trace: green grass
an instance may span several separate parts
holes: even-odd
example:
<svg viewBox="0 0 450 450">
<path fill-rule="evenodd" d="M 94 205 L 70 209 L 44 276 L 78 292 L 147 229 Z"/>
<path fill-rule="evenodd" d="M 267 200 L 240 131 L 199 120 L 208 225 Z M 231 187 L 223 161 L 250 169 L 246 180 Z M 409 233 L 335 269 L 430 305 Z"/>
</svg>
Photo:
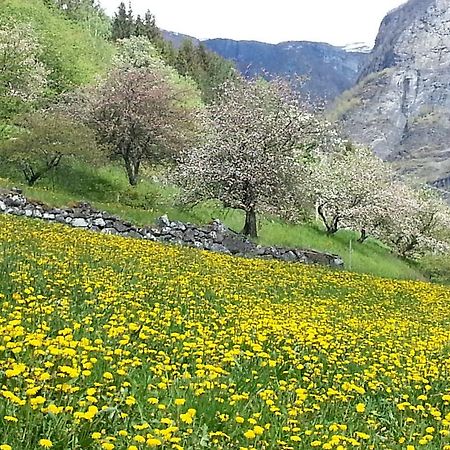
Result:
<svg viewBox="0 0 450 450">
<path fill-rule="evenodd" d="M 234 230 L 239 231 L 243 224 L 243 216 L 241 212 L 223 208 L 211 202 L 192 207 L 184 207 L 176 204 L 176 189 L 152 181 L 152 173 L 147 174 L 137 188 L 130 188 L 122 168 L 112 165 L 101 167 L 92 167 L 82 163 L 73 163 L 66 161 L 62 167 L 47 178 L 39 181 L 35 187 L 27 187 L 22 181 L 20 172 L 13 166 L 4 163 L 0 172 L 0 187 L 9 188 L 13 186 L 22 188 L 27 197 L 55 206 L 69 205 L 77 201 L 87 201 L 97 208 L 114 214 L 140 225 L 151 225 L 157 217 L 166 214 L 172 219 L 200 224 L 208 223 L 214 218 L 218 218 Z M 370 239 L 363 244 L 357 243 L 357 234 L 343 229 L 333 236 L 327 236 L 320 223 L 294 225 L 263 217 L 260 221 L 259 242 L 263 245 L 275 245 L 311 249 L 338 254 L 344 259 L 346 268 L 352 271 L 372 274 L 384 277 L 410 279 L 425 279 L 419 269 L 392 254 L 387 247 L 376 241 Z"/>
</svg>

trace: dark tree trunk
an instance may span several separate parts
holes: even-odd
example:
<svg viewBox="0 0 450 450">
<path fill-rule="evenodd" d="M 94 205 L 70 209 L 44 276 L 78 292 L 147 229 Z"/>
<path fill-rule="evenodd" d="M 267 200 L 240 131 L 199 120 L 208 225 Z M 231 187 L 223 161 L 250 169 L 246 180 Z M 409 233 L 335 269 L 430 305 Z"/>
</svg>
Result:
<svg viewBox="0 0 450 450">
<path fill-rule="evenodd" d="M 325 205 L 319 205 L 318 208 L 318 213 L 322 220 L 326 228 L 328 236 L 334 234 L 338 231 L 338 227 L 340 218 L 339 216 L 334 216 L 330 222 L 328 221 L 326 217 L 323 209 Z"/>
<path fill-rule="evenodd" d="M 366 230 L 364 228 L 362 229 L 361 230 L 360 238 L 358 240 L 359 243 L 364 243 L 368 237 Z"/>
<path fill-rule="evenodd" d="M 243 229 L 242 232 L 245 236 L 248 236 L 252 238 L 257 238 L 257 224 L 256 213 L 254 209 L 255 208 L 251 208 L 246 211 L 246 213 L 245 224 Z"/>
<path fill-rule="evenodd" d="M 40 170 L 35 171 L 33 167 L 29 162 L 25 162 L 23 166 L 22 171 L 29 187 L 34 186 L 35 183 L 48 172 L 59 165 L 63 154 L 56 154 L 51 159 L 46 162 L 46 166 Z"/>
</svg>

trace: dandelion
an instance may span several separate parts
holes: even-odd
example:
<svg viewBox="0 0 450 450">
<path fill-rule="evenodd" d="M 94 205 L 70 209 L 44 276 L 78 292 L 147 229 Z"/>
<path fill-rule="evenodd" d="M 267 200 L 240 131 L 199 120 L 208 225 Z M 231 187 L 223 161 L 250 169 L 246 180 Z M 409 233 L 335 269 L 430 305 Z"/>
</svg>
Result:
<svg viewBox="0 0 450 450">
<path fill-rule="evenodd" d="M 365 410 L 366 408 L 364 403 L 358 403 L 356 406 L 356 410 L 358 413 L 362 413 L 366 411 Z"/>
<path fill-rule="evenodd" d="M 248 439 L 254 439 L 256 436 L 255 432 L 252 430 L 247 430 L 244 434 L 244 436 Z"/>
<path fill-rule="evenodd" d="M 10 416 L 6 415 L 8 416 L 4 416 L 4 420 L 8 422 L 16 422 L 14 423 L 18 422 L 18 418 L 14 416 Z"/>
<path fill-rule="evenodd" d="M 39 445 L 44 448 L 51 448 L 53 445 L 52 441 L 48 439 L 40 439 L 39 441 Z"/>
</svg>

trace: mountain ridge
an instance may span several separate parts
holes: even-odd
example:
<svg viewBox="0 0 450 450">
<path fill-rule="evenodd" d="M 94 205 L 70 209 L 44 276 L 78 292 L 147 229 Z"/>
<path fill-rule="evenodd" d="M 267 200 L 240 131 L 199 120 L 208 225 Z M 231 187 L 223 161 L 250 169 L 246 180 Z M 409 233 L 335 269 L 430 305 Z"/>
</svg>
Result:
<svg viewBox="0 0 450 450">
<path fill-rule="evenodd" d="M 223 38 L 209 39 L 201 41 L 191 36 L 165 31 L 163 36 L 170 41 L 178 48 L 181 44 L 181 37 L 189 39 L 196 45 L 202 44 L 210 50 L 215 52 L 226 59 L 233 61 L 240 72 L 249 77 L 261 75 L 270 78 L 278 76 L 285 77 L 292 77 L 296 76 L 308 78 L 302 85 L 302 92 L 317 100 L 330 101 L 350 87 L 356 82 L 360 68 L 367 57 L 367 52 L 350 52 L 342 48 L 327 43 L 308 41 L 288 41 L 274 44 L 248 40 L 240 41 Z"/>
</svg>

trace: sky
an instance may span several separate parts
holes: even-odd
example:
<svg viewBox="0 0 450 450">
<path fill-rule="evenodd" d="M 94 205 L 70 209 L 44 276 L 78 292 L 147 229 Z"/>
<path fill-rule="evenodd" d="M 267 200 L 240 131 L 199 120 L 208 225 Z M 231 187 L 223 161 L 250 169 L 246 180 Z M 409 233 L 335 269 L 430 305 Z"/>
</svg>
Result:
<svg viewBox="0 0 450 450">
<path fill-rule="evenodd" d="M 157 24 L 160 28 L 193 36 L 201 39 L 218 38 L 226 38 L 238 40 L 254 40 L 272 43 L 303 40 L 323 42 L 341 46 L 357 42 L 362 42 L 373 45 L 381 20 L 391 10 L 405 2 L 404 0 L 248 0 L 132 0 L 133 12 L 142 14 L 148 9 L 155 15 Z M 121 0 L 99 0 L 102 7 L 112 16 Z"/>
</svg>

